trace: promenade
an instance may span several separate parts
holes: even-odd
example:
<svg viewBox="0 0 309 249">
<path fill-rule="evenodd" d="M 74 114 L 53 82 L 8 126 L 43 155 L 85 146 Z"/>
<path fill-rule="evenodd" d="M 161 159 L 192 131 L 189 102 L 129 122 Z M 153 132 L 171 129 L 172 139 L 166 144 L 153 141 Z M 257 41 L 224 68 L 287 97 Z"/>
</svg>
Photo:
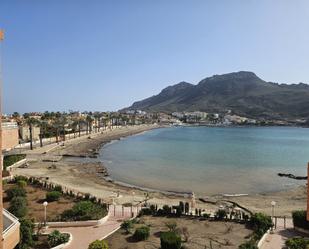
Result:
<svg viewBox="0 0 309 249">
<path fill-rule="evenodd" d="M 45 231 L 49 233 L 56 229 L 63 233 L 72 233 L 73 239 L 69 245 L 64 248 L 68 249 L 87 249 L 89 244 L 97 239 L 101 240 L 105 238 L 120 228 L 120 226 L 123 221 L 131 218 L 131 208 L 126 206 L 122 212 L 122 206 L 115 206 L 115 211 L 112 205 L 109 211 L 109 217 L 107 221 L 103 224 L 99 226 L 77 227 L 55 228 L 50 228 Z M 137 214 L 137 209 L 135 206 L 132 210 L 135 217 Z"/>
</svg>

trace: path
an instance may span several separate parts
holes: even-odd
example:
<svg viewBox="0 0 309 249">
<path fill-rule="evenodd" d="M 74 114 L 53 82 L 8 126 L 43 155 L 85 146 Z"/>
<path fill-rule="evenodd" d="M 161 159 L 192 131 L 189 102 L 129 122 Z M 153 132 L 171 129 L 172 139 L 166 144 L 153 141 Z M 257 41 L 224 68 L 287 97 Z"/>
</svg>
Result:
<svg viewBox="0 0 309 249">
<path fill-rule="evenodd" d="M 122 222 L 127 219 L 131 218 L 131 210 L 128 206 L 124 210 L 124 217 L 122 214 L 122 207 L 117 205 L 115 216 L 114 215 L 114 210 L 115 209 L 111 208 L 109 214 L 110 215 L 107 221 L 103 225 L 96 227 L 79 227 L 57 228 L 51 228 L 45 231 L 49 233 L 56 229 L 62 232 L 67 232 L 72 234 L 73 238 L 72 242 L 65 249 L 87 249 L 89 244 L 95 240 L 99 239 L 100 240 L 106 237 L 112 233 L 119 228 Z M 133 211 L 136 216 L 136 208 Z"/>
<path fill-rule="evenodd" d="M 290 238 L 297 236 L 300 236 L 301 234 L 294 230 L 293 227 L 293 223 L 291 218 L 287 218 L 286 221 L 286 228 L 284 228 L 284 219 L 282 218 L 278 218 L 277 221 L 277 228 L 275 229 L 273 234 L 268 234 L 265 241 L 264 242 L 260 248 L 261 249 L 279 249 L 286 248 L 285 245 L 285 241 Z"/>
</svg>

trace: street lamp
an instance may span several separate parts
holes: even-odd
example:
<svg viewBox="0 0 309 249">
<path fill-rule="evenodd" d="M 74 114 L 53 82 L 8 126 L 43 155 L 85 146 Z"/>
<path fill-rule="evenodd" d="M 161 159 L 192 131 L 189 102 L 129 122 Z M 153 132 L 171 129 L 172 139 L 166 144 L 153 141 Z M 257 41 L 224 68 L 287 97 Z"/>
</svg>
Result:
<svg viewBox="0 0 309 249">
<path fill-rule="evenodd" d="M 275 201 L 271 201 L 272 213 L 272 217 L 274 217 L 274 210 L 276 203 Z"/>
<path fill-rule="evenodd" d="M 275 212 L 274 213 L 275 209 L 274 211 L 276 203 L 275 201 L 271 201 L 272 213 L 272 222 L 274 218 L 274 214 Z M 271 228 L 271 231 L 273 231 L 273 225 Z"/>
<path fill-rule="evenodd" d="M 46 226 L 46 211 L 48 203 L 49 202 L 45 201 L 43 202 L 44 210 L 44 226 Z"/>
</svg>

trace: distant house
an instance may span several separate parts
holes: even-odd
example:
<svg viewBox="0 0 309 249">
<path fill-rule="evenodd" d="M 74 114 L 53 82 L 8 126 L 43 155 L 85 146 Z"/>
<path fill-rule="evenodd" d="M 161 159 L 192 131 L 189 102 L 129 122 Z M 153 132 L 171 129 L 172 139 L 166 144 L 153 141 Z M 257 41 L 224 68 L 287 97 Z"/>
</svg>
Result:
<svg viewBox="0 0 309 249">
<path fill-rule="evenodd" d="M 2 146 L 2 150 L 9 150 L 13 148 L 19 144 L 18 127 L 17 123 L 15 122 L 2 122 L 2 135 L 1 133 L 2 139 L 2 143 L 1 141 Z"/>
</svg>

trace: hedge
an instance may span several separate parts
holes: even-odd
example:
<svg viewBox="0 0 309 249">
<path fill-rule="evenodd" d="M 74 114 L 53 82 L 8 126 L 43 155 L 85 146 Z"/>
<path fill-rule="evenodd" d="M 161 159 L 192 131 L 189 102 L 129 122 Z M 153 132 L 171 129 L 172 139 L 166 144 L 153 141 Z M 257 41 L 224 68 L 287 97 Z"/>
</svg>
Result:
<svg viewBox="0 0 309 249">
<path fill-rule="evenodd" d="M 5 171 L 6 169 L 6 168 L 21 160 L 25 158 L 27 156 L 24 154 L 16 154 L 14 155 L 5 155 L 3 159 L 3 165 Z"/>
<path fill-rule="evenodd" d="M 309 223 L 306 218 L 306 212 L 305 210 L 301 210 L 299 211 L 293 211 L 292 214 L 293 222 L 294 226 L 308 230 L 309 230 Z"/>
<path fill-rule="evenodd" d="M 60 192 L 56 191 L 52 191 L 47 193 L 46 194 L 46 200 L 47 202 L 51 202 L 59 200 L 59 198 L 60 198 L 62 194 Z"/>
</svg>

